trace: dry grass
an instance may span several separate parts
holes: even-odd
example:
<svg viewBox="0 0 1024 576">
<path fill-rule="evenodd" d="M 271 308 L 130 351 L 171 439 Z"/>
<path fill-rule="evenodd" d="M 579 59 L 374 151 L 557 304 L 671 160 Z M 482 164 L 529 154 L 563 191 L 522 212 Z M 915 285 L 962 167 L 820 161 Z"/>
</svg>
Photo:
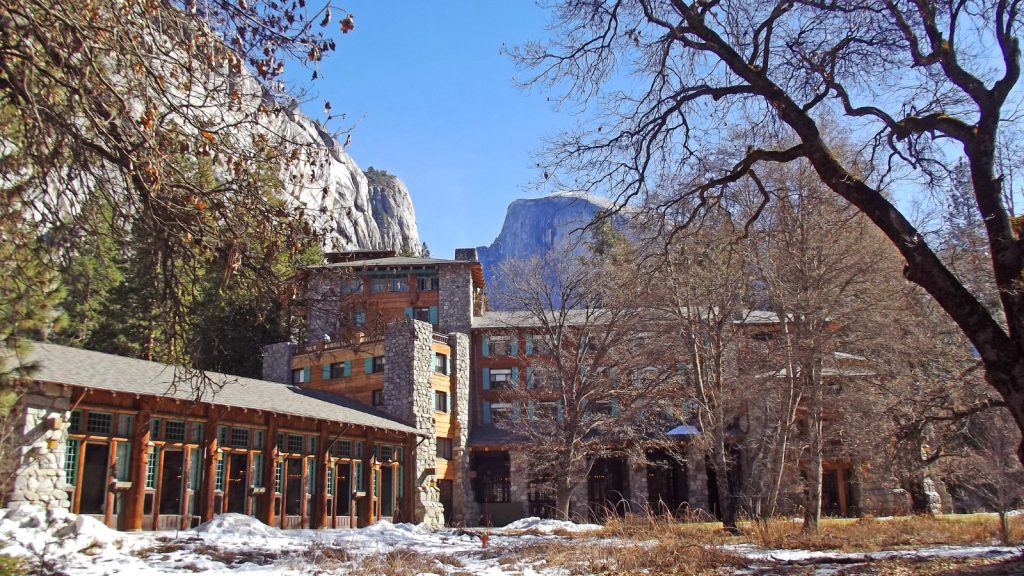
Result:
<svg viewBox="0 0 1024 576">
<path fill-rule="evenodd" d="M 346 569 L 345 573 L 353 575 L 376 576 L 382 575 L 393 576 L 413 576 L 424 573 L 445 573 L 438 564 L 459 568 L 463 567 L 463 563 L 459 559 L 447 554 L 427 554 L 407 549 L 397 549 L 385 553 L 368 555 L 359 559 Z"/>
<path fill-rule="evenodd" d="M 779 548 L 821 550 L 863 551 L 946 544 L 950 545 L 993 544 L 999 542 L 998 519 L 987 515 L 973 515 L 969 517 L 946 516 L 938 517 L 921 516 L 896 518 L 883 520 L 866 517 L 851 521 L 836 520 L 824 522 L 817 534 L 807 534 L 802 531 L 802 523 L 781 519 L 746 523 L 744 527 L 745 538 L 748 542 L 767 548 Z M 1017 517 L 1011 521 L 1011 535 L 1020 533 L 1024 523 L 1024 518 Z"/>
<path fill-rule="evenodd" d="M 533 544 L 509 551 L 497 561 L 500 565 L 510 568 L 541 565 L 545 568 L 558 568 L 570 575 L 609 574 L 633 575 L 646 574 L 697 576 L 717 574 L 723 570 L 748 566 L 748 561 L 740 556 L 716 547 L 690 543 L 676 539 L 666 539 L 650 545 L 589 542 L 584 546 L 579 542 L 567 542 L 553 541 Z"/>
</svg>

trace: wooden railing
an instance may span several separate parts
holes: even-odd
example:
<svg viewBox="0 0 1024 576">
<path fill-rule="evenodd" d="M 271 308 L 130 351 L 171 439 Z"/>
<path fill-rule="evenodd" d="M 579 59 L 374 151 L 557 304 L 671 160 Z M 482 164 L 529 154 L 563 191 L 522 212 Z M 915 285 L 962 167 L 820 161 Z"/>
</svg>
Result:
<svg viewBox="0 0 1024 576">
<path fill-rule="evenodd" d="M 316 342 L 297 347 L 296 355 L 310 354 L 348 348 L 358 348 L 383 342 L 383 338 L 370 339 L 327 341 Z"/>
</svg>

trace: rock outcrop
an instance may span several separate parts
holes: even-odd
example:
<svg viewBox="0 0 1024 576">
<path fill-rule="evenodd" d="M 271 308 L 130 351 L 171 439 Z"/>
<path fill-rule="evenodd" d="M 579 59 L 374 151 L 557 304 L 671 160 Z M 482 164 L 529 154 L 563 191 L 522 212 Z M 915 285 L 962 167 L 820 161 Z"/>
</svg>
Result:
<svg viewBox="0 0 1024 576">
<path fill-rule="evenodd" d="M 576 251 L 580 252 L 585 249 L 582 243 L 577 242 L 598 213 L 611 206 L 611 202 L 606 199 L 582 193 L 560 192 L 542 198 L 514 200 L 508 207 L 505 220 L 500 232 L 492 245 L 477 247 L 478 259 L 484 266 L 488 291 L 494 294 L 500 280 L 495 274 L 501 264 L 509 260 L 543 257 L 554 249 L 572 245 L 576 241 Z"/>
<path fill-rule="evenodd" d="M 392 249 L 402 253 L 418 254 L 421 246 L 411 197 L 405 185 L 396 177 L 379 170 L 362 171 L 337 140 L 320 125 L 294 108 L 280 117 L 280 125 L 272 130 L 288 141 L 300 145 L 308 145 L 303 152 L 305 162 L 296 164 L 293 173 L 287 175 L 283 192 L 286 196 L 306 206 L 308 212 L 328 231 L 326 249 L 331 250 L 364 249 Z M 373 184 L 367 179 L 373 177 Z"/>
</svg>

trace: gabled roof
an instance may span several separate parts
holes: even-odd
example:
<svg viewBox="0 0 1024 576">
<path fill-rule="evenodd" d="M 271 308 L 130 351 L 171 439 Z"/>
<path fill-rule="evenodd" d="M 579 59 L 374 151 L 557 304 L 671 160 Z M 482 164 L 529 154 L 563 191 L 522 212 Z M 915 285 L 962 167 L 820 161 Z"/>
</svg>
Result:
<svg viewBox="0 0 1024 576">
<path fill-rule="evenodd" d="M 39 364 L 32 376 L 34 380 L 113 392 L 163 397 L 187 401 L 197 401 L 195 385 L 202 381 L 196 372 L 165 364 L 46 343 L 33 343 L 25 361 Z M 326 392 L 266 381 L 205 371 L 204 376 L 215 385 L 198 396 L 199 402 L 347 423 L 400 432 L 417 433 L 416 429 L 397 421 L 370 407 L 350 399 Z"/>
</svg>

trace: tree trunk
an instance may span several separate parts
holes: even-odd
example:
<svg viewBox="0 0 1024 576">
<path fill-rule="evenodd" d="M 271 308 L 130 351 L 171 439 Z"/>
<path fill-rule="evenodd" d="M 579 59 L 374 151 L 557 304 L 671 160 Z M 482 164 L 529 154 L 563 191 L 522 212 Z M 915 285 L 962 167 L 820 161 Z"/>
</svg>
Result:
<svg viewBox="0 0 1024 576">
<path fill-rule="evenodd" d="M 555 497 L 556 496 L 555 510 L 558 520 L 569 520 L 569 510 L 571 497 L 574 491 L 575 485 L 566 478 L 561 478 L 556 481 Z"/>
<path fill-rule="evenodd" d="M 731 533 L 737 533 L 736 505 L 730 489 L 729 478 L 729 468 L 726 453 L 724 426 L 720 420 L 716 423 L 712 462 L 715 474 L 716 485 L 718 492 L 719 516 L 725 530 Z"/>
<path fill-rule="evenodd" d="M 1008 516 L 1005 507 L 1000 507 L 998 514 L 999 515 L 1000 529 L 1000 537 L 1003 544 L 1008 546 L 1011 545 L 1008 522 Z"/>
<path fill-rule="evenodd" d="M 810 383 L 811 390 L 809 396 L 808 414 L 809 440 L 809 459 L 807 473 L 807 485 L 804 515 L 803 531 L 807 533 L 814 533 L 818 531 L 821 517 L 822 465 L 823 454 L 822 439 L 822 387 L 819 373 L 815 367 L 805 367 L 804 369 Z"/>
</svg>

